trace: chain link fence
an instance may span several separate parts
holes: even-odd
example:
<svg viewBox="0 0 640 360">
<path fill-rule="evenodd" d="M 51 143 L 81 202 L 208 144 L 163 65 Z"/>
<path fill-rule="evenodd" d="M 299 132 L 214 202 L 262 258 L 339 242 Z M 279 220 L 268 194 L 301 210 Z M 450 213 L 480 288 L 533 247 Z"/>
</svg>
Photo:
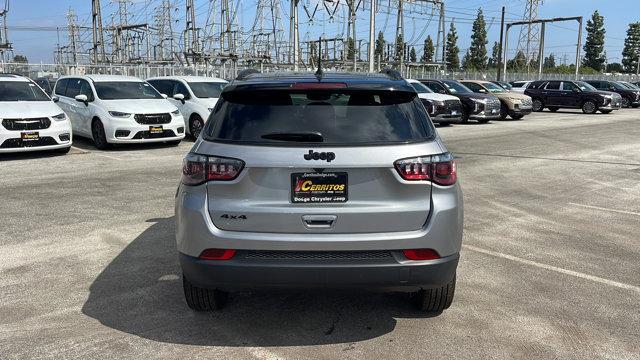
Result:
<svg viewBox="0 0 640 360">
<path fill-rule="evenodd" d="M 194 66 L 164 65 L 150 65 L 146 64 L 132 65 L 120 65 L 116 64 L 102 65 L 76 65 L 8 63 L 0 64 L 0 73 L 12 73 L 30 77 L 34 79 L 40 77 L 50 77 L 55 78 L 66 75 L 106 74 L 135 76 L 144 79 L 159 76 L 202 76 L 223 78 L 229 80 L 235 78 L 238 72 L 246 68 L 245 66 L 237 67 L 232 61 L 226 64 L 213 66 L 202 65 Z M 495 80 L 497 76 L 496 71 L 476 72 L 447 72 L 435 70 L 430 66 L 403 66 L 402 73 L 406 78 L 457 79 Z M 633 74 L 580 74 L 579 79 L 610 80 L 636 82 L 640 81 L 640 76 Z M 263 72 L 293 71 L 292 65 L 257 64 L 253 67 Z M 537 73 L 515 73 L 507 72 L 507 81 L 524 80 L 539 80 Z M 574 79 L 574 74 L 543 74 L 542 78 L 551 80 Z M 343 71 L 354 72 L 353 65 L 335 65 L 327 64 L 327 71 Z M 363 62 L 358 64 L 357 72 L 364 72 L 368 70 L 368 64 Z M 315 71 L 315 69 L 307 68 L 302 68 L 301 71 Z"/>
</svg>

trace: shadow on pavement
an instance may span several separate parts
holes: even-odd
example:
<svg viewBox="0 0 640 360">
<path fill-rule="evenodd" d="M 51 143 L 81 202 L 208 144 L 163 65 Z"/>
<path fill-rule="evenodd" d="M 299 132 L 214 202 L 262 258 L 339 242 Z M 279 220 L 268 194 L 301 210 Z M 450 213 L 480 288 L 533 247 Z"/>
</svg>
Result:
<svg viewBox="0 0 640 360">
<path fill-rule="evenodd" d="M 181 277 L 174 240 L 174 222 L 172 218 L 152 219 L 153 224 L 128 245 L 117 257 L 113 259 L 92 283 L 89 297 L 82 309 L 83 313 L 114 329 L 155 341 L 183 344 L 224 346 L 289 346 L 346 343 L 361 341 L 381 336 L 394 330 L 396 323 L 395 317 L 427 317 L 413 310 L 407 294 L 385 294 L 364 292 L 314 291 L 232 293 L 225 309 L 214 313 L 196 313 L 187 308 L 182 291 Z"/>
</svg>

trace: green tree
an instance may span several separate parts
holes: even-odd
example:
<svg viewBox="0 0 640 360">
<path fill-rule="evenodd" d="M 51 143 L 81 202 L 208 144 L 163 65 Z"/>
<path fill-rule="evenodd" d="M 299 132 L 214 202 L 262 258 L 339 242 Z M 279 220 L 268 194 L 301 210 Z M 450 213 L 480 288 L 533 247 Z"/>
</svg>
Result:
<svg viewBox="0 0 640 360">
<path fill-rule="evenodd" d="M 518 71 L 518 70 L 522 70 L 526 64 L 526 57 L 523 51 L 521 49 L 512 60 L 508 60 L 507 65 L 510 69 Z"/>
<path fill-rule="evenodd" d="M 545 58 L 543 64 L 543 69 L 550 69 L 555 68 L 556 65 L 555 60 L 555 55 L 552 53 L 546 57 Z"/>
<path fill-rule="evenodd" d="M 629 24 L 626 37 L 624 43 L 624 48 L 622 52 L 622 64 L 626 72 L 634 73 L 637 71 L 638 61 L 640 61 L 640 22 Z"/>
<path fill-rule="evenodd" d="M 404 42 L 402 34 L 398 34 L 395 45 L 395 60 L 400 61 L 402 54 L 403 56 L 404 48 Z"/>
<path fill-rule="evenodd" d="M 417 54 L 414 47 L 411 47 L 409 54 L 410 61 L 413 63 L 417 62 Z"/>
<path fill-rule="evenodd" d="M 428 35 L 424 42 L 423 54 L 420 61 L 426 63 L 433 62 L 434 52 L 435 54 L 435 49 L 433 41 L 430 35 Z"/>
<path fill-rule="evenodd" d="M 473 23 L 471 38 L 471 45 L 468 54 L 468 61 L 471 68 L 478 70 L 485 70 L 487 67 L 487 63 L 488 59 L 486 46 L 488 42 L 487 39 L 486 23 L 483 14 L 482 9 L 478 9 L 477 16 Z"/>
<path fill-rule="evenodd" d="M 460 67 L 460 61 L 459 54 L 460 50 L 457 44 L 458 38 L 457 32 L 454 24 L 452 21 L 449 32 L 447 35 L 446 46 L 446 54 L 445 59 L 448 65 L 448 68 L 452 70 L 458 70 Z"/>
<path fill-rule="evenodd" d="M 624 71 L 622 64 L 615 62 L 613 63 L 611 63 L 607 64 L 606 72 L 615 73 L 623 73 Z"/>
<path fill-rule="evenodd" d="M 470 51 L 468 48 L 467 50 L 463 56 L 461 64 L 461 68 L 466 71 L 473 70 L 477 70 L 471 62 L 471 58 Z"/>
<path fill-rule="evenodd" d="M 587 21 L 586 28 L 587 37 L 583 48 L 585 53 L 585 55 L 582 63 L 585 67 L 589 67 L 595 70 L 599 71 L 603 69 L 606 61 L 606 58 L 604 52 L 605 32 L 604 23 L 604 18 L 595 10 L 590 20 Z"/>
<path fill-rule="evenodd" d="M 27 57 L 23 55 L 18 54 L 16 55 L 15 55 L 12 62 L 15 63 L 28 63 L 28 61 Z"/>
<path fill-rule="evenodd" d="M 487 64 L 489 68 L 497 68 L 499 65 L 501 60 L 500 57 L 500 45 L 496 40 L 493 45 L 492 50 L 492 54 L 488 61 L 488 64 Z"/>
<path fill-rule="evenodd" d="M 378 61 L 382 61 L 384 55 L 384 51 L 386 43 L 382 32 L 381 30 L 378 34 L 377 39 L 375 44 L 375 48 L 374 52 L 376 59 L 381 59 Z"/>
</svg>

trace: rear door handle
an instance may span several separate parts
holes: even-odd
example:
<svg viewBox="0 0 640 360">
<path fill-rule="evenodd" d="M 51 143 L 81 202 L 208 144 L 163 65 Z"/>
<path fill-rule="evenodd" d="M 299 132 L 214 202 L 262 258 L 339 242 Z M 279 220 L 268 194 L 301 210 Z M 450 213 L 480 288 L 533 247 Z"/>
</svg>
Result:
<svg viewBox="0 0 640 360">
<path fill-rule="evenodd" d="M 312 229 L 328 229 L 333 227 L 336 221 L 337 217 L 336 215 L 303 215 L 302 217 L 303 223 L 307 228 Z"/>
</svg>

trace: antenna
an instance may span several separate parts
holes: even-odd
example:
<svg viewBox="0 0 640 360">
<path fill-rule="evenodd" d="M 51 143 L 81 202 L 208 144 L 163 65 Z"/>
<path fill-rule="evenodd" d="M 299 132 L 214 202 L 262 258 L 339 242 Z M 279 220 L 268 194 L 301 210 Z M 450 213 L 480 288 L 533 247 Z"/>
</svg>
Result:
<svg viewBox="0 0 640 360">
<path fill-rule="evenodd" d="M 315 71 L 315 75 L 319 82 L 322 78 L 323 74 L 321 61 L 322 59 L 322 51 L 321 47 L 322 41 L 322 37 L 319 38 L 318 47 L 318 68 L 316 72 Z"/>
</svg>

